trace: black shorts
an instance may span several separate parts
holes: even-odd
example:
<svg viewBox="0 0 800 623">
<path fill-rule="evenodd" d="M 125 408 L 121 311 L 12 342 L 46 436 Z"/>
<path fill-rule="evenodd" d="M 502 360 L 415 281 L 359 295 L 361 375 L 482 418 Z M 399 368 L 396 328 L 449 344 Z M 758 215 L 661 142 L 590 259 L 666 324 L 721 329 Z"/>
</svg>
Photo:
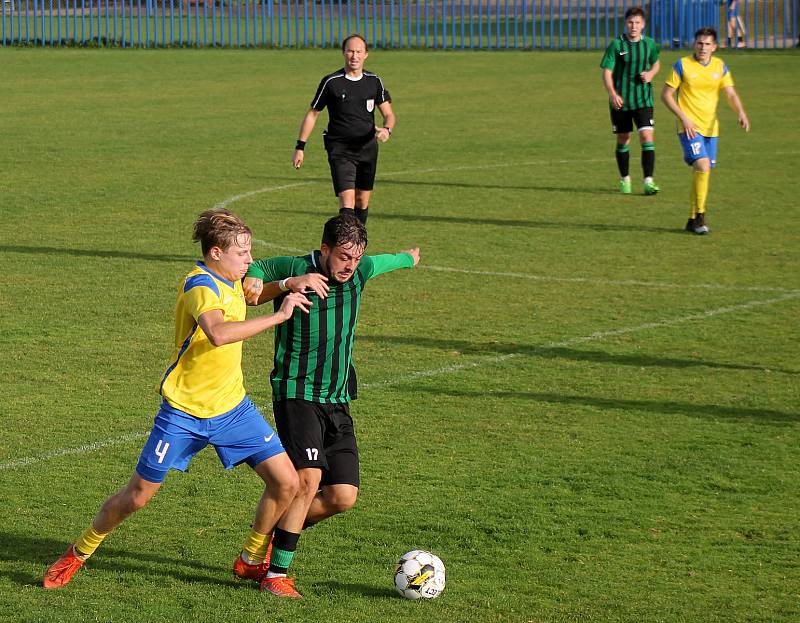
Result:
<svg viewBox="0 0 800 623">
<path fill-rule="evenodd" d="M 377 165 L 378 153 L 377 139 L 373 138 L 365 143 L 353 145 L 331 140 L 324 138 L 335 195 L 337 196 L 344 190 L 356 189 L 369 191 L 373 189 Z"/>
<path fill-rule="evenodd" d="M 630 110 L 622 110 L 610 109 L 612 128 L 612 132 L 616 134 L 623 133 L 629 133 L 633 131 L 633 124 L 635 123 L 638 130 L 650 128 L 654 128 L 654 116 L 652 107 Z"/>
<path fill-rule="evenodd" d="M 276 427 L 282 443 L 296 469 L 311 468 L 318 468 L 323 471 L 321 485 L 348 484 L 358 487 L 360 483 L 359 472 L 359 457 L 354 428 L 348 404 L 321 404 L 303 400 L 287 399 L 273 403 Z"/>
</svg>

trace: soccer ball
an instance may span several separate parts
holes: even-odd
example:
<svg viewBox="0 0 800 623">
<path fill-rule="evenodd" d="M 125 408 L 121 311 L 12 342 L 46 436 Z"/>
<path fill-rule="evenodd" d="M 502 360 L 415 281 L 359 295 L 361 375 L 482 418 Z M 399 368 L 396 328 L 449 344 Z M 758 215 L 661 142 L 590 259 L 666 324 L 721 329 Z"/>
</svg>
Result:
<svg viewBox="0 0 800 623">
<path fill-rule="evenodd" d="M 399 594 L 408 599 L 432 599 L 438 597 L 443 591 L 445 587 L 445 567 L 440 558 L 430 552 L 422 550 L 413 550 L 403 555 L 397 564 L 394 577 L 395 587 Z"/>
</svg>

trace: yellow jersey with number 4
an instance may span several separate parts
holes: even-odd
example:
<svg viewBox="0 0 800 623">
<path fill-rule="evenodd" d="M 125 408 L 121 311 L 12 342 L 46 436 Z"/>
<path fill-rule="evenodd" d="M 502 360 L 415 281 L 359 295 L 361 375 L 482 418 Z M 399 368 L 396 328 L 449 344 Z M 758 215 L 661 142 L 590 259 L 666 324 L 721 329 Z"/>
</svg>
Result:
<svg viewBox="0 0 800 623">
<path fill-rule="evenodd" d="M 245 397 L 241 364 L 243 341 L 239 342 L 214 347 L 196 321 L 204 313 L 214 310 L 222 311 L 225 321 L 243 321 L 246 316 L 246 304 L 240 281 L 231 282 L 209 270 L 203 262 L 198 262 L 196 267 L 186 276 L 179 290 L 175 315 L 175 349 L 160 386 L 160 393 L 171 406 L 199 418 L 208 418 L 223 414 L 235 408 Z"/>
<path fill-rule="evenodd" d="M 719 135 L 719 125 L 717 115 L 717 109 L 720 93 L 724 88 L 735 86 L 731 74 L 724 62 L 713 56 L 705 66 L 691 55 L 677 60 L 665 84 L 677 90 L 677 104 L 696 125 L 700 134 L 706 137 L 714 137 Z M 679 134 L 684 130 L 679 120 L 677 125 Z"/>
</svg>

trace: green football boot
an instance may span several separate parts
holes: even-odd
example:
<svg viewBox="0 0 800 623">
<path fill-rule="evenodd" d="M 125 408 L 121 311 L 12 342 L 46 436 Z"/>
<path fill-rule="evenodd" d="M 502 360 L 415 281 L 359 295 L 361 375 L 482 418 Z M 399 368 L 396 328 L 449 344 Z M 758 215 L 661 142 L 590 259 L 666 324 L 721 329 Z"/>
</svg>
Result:
<svg viewBox="0 0 800 623">
<path fill-rule="evenodd" d="M 644 195 L 654 195 L 659 192 L 660 188 L 653 182 L 644 182 Z"/>
</svg>

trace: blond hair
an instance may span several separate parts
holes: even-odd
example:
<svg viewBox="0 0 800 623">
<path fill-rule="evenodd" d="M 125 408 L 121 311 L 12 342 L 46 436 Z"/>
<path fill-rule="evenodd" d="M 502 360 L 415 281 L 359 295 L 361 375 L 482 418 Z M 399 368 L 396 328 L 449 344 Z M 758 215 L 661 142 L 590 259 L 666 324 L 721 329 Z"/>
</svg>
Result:
<svg viewBox="0 0 800 623">
<path fill-rule="evenodd" d="M 253 231 L 235 214 L 224 208 L 216 208 L 207 210 L 200 214 L 194 224 L 192 240 L 200 243 L 204 257 L 215 245 L 224 251 L 237 243 L 237 238 L 243 234 L 251 236 Z"/>
</svg>

